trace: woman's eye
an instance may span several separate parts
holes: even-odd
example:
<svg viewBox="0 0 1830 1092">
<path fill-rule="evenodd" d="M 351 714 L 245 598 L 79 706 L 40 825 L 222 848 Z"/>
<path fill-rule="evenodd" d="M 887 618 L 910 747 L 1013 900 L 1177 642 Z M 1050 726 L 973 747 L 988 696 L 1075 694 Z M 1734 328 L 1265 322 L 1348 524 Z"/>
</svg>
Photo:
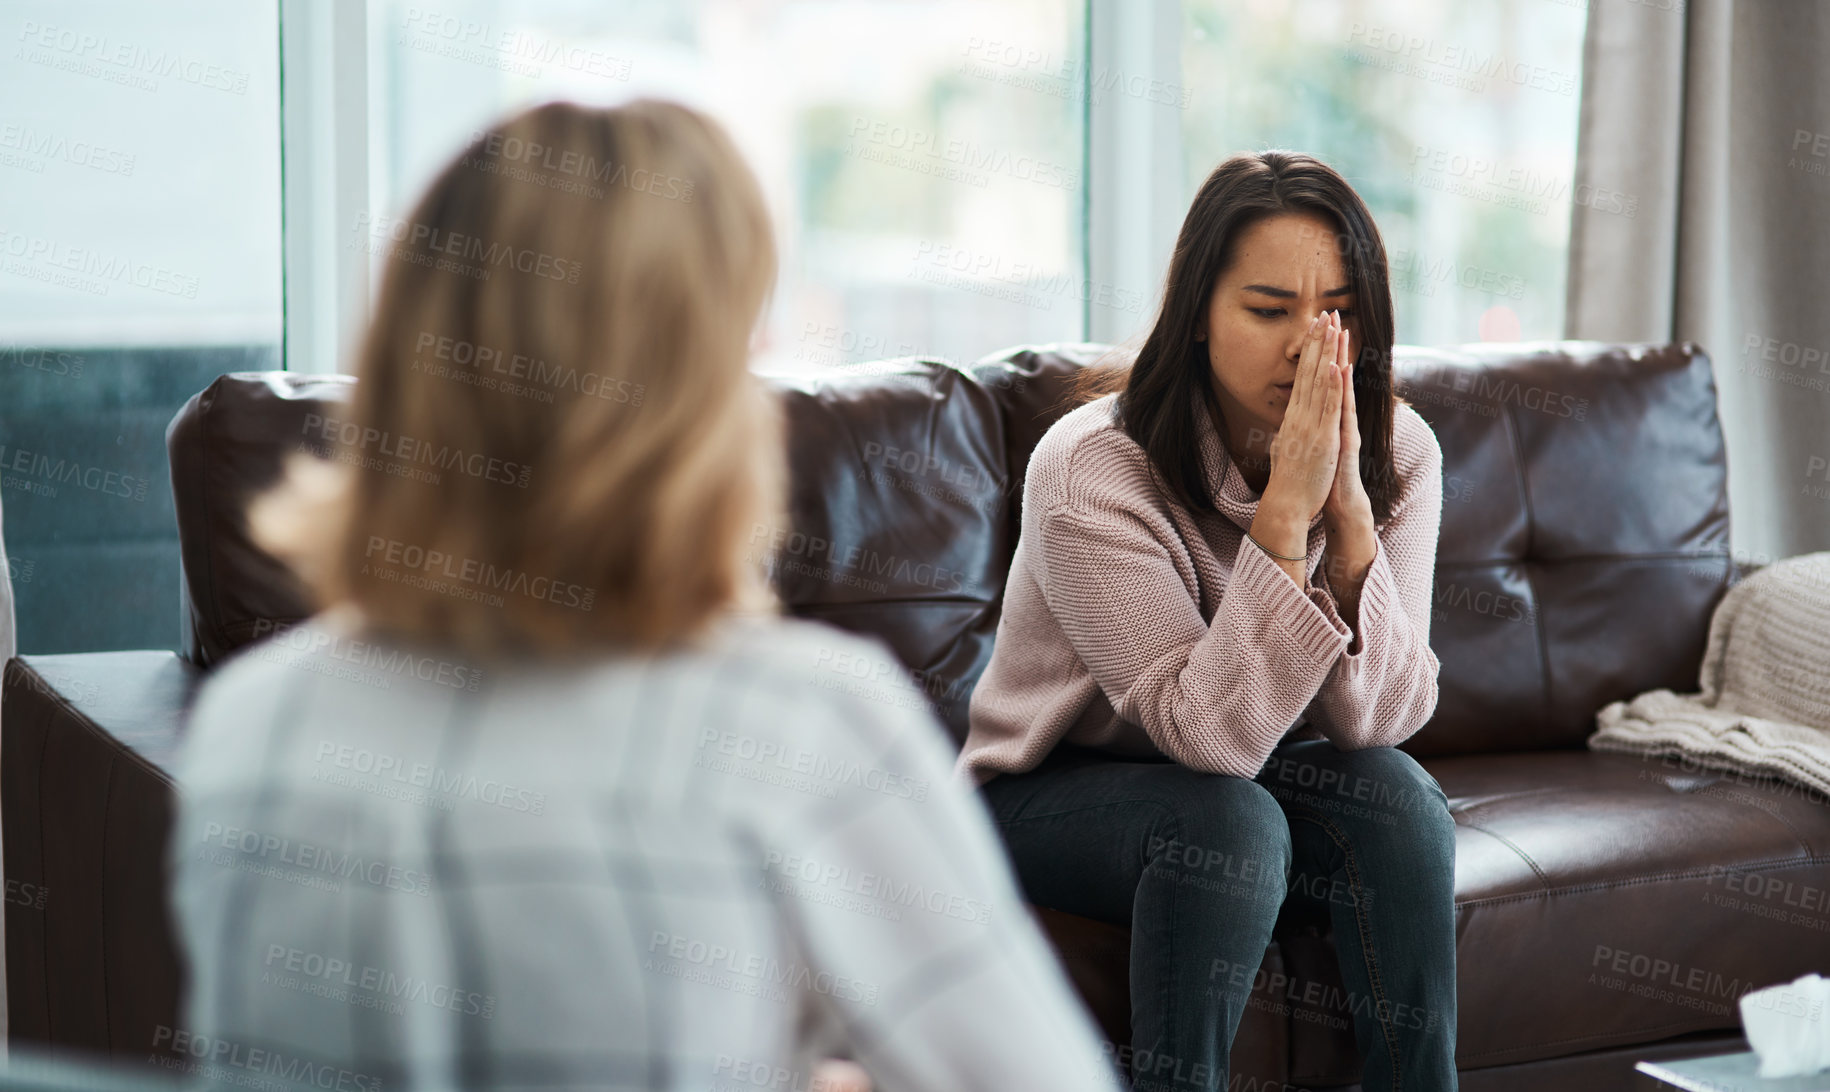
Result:
<svg viewBox="0 0 1830 1092">
<path fill-rule="evenodd" d="M 1264 318 L 1274 318 L 1285 314 L 1285 310 L 1281 308 L 1248 308 L 1253 313 Z"/>
<path fill-rule="evenodd" d="M 1343 308 L 1339 310 L 1339 314 L 1342 319 L 1346 319 L 1352 317 L 1355 313 L 1354 309 L 1350 308 Z"/>
</svg>

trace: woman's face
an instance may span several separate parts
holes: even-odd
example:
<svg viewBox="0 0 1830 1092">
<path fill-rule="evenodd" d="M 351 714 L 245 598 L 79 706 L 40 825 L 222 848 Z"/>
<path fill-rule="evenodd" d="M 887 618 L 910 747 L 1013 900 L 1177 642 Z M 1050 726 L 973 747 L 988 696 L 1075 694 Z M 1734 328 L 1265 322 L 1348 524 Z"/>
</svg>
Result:
<svg viewBox="0 0 1830 1092">
<path fill-rule="evenodd" d="M 1311 212 L 1273 214 L 1252 224 L 1240 235 L 1233 264 L 1219 276 L 1196 338 L 1206 346 L 1216 397 L 1226 418 L 1230 441 L 1241 452 L 1263 453 L 1280 425 L 1290 398 L 1305 333 L 1316 314 L 1337 308 L 1351 338 L 1350 347 L 1357 355 L 1360 331 L 1354 317 L 1355 301 L 1337 243 L 1337 230 L 1331 221 Z"/>
</svg>

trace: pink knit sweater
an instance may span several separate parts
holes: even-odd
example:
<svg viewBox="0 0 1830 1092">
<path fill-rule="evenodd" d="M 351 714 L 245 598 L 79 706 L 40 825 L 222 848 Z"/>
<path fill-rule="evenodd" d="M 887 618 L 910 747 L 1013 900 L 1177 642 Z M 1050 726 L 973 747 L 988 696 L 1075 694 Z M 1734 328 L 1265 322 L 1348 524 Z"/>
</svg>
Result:
<svg viewBox="0 0 1830 1092">
<path fill-rule="evenodd" d="M 955 769 L 980 785 L 998 774 L 1031 771 L 1061 741 L 1130 756 L 1164 756 L 1195 770 L 1252 778 L 1282 738 L 1306 722 L 1344 749 L 1396 745 L 1419 729 L 1436 707 L 1439 661 L 1428 645 L 1433 575 L 1443 496 L 1441 450 L 1430 428 L 1408 404 L 1397 406 L 1392 456 L 1403 488 L 1360 593 L 1356 632 L 1345 624 L 1319 570 L 1327 537 L 1319 513 L 1309 528 L 1305 589 L 1245 538 L 1260 499 L 1244 484 L 1206 414 L 1201 415 L 1203 464 L 1220 514 L 1195 515 L 1169 499 L 1154 480 L 1145 453 L 1115 421 L 1116 394 L 1067 413 L 1040 440 L 1028 466 L 1021 526 L 993 656 L 970 702 L 970 731 Z"/>
</svg>

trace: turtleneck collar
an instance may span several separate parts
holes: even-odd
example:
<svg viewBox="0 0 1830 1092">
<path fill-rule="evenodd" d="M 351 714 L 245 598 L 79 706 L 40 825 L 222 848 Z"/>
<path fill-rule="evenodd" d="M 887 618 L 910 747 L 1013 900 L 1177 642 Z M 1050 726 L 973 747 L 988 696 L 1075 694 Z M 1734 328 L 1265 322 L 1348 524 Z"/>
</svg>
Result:
<svg viewBox="0 0 1830 1092">
<path fill-rule="evenodd" d="M 1261 496 L 1252 492 L 1218 434 L 1208 407 L 1204 405 L 1197 415 L 1201 456 L 1207 488 L 1218 510 L 1242 530 L 1248 530 L 1253 522 Z M 1310 548 L 1312 552 L 1323 516 L 1319 510 L 1310 522 Z"/>
</svg>

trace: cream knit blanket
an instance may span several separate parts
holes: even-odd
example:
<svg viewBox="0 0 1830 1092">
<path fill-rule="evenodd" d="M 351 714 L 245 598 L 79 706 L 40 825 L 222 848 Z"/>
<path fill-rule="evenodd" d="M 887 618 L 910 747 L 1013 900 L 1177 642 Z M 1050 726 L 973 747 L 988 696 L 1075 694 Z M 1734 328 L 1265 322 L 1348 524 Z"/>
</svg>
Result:
<svg viewBox="0 0 1830 1092">
<path fill-rule="evenodd" d="M 1696 695 L 1678 695 L 1667 689 L 1652 690 L 1626 702 L 1614 701 L 1597 714 L 1598 731 L 1587 741 L 1592 750 L 1656 754 L 1680 752 L 1700 765 L 1786 779 L 1830 794 L 1830 553 L 1820 551 L 1772 563 L 1729 590 L 1713 614 Z"/>
</svg>

